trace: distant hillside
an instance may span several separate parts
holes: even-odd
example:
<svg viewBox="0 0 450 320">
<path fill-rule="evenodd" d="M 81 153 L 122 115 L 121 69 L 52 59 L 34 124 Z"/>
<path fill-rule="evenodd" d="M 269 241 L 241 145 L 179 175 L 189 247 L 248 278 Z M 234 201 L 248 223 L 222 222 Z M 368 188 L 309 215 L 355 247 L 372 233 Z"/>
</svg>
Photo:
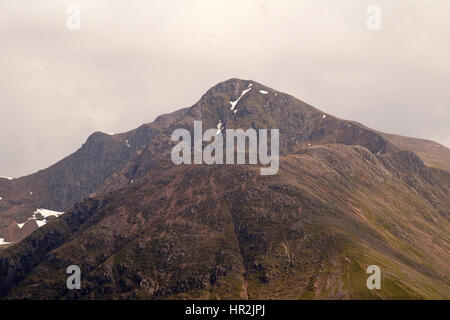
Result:
<svg viewBox="0 0 450 320">
<path fill-rule="evenodd" d="M 380 133 L 382 136 L 400 149 L 408 150 L 412 151 L 418 155 L 428 166 L 437 168 L 444 169 L 450 172 L 450 149 L 436 142 L 427 140 L 407 137 L 391 134 L 384 133 Z"/>
</svg>

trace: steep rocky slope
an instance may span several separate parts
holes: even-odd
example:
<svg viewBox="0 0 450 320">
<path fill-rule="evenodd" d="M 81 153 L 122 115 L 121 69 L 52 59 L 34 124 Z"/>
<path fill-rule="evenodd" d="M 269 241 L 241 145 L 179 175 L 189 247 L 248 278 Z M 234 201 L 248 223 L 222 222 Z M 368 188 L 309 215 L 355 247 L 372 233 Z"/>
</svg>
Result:
<svg viewBox="0 0 450 320">
<path fill-rule="evenodd" d="M 83 200 L 61 218 L 46 225 L 18 244 L 0 252 L 0 295 L 9 298 L 134 298 L 251 298 L 333 298 L 450 298 L 449 220 L 449 176 L 426 168 L 413 154 L 375 155 L 364 147 L 336 145 L 315 146 L 303 153 L 283 156 L 279 175 L 261 176 L 256 166 L 220 166 L 190 165 L 174 166 L 168 161 L 162 161 L 134 184 L 108 194 Z M 83 271 L 83 288 L 79 291 L 68 291 L 65 286 L 65 268 L 72 264 L 79 265 Z M 370 292 L 366 287 L 366 267 L 373 264 L 379 265 L 383 271 L 382 290 Z"/>
<path fill-rule="evenodd" d="M 68 212 L 34 232 L 23 241 L 0 252 L 0 296 L 11 298 L 78 298 L 337 298 L 449 298 L 449 254 L 450 175 L 447 148 L 424 140 L 417 144 L 414 139 L 381 133 L 354 122 L 333 117 L 295 98 L 252 81 L 232 79 L 214 86 L 193 106 L 159 117 L 153 122 L 126 133 L 114 135 L 95 133 L 77 152 L 53 166 L 30 176 L 12 180 L 0 179 L 0 236 L 9 241 L 19 241 L 38 227 L 31 222 L 19 227 L 38 207 Z M 223 128 L 279 128 L 280 134 L 281 170 L 276 176 L 261 177 L 258 166 L 172 166 L 169 155 L 173 143 L 169 140 L 173 130 L 180 128 L 192 129 L 194 120 L 201 120 L 204 129 L 213 128 L 220 122 Z M 73 293 L 65 289 L 65 267 L 72 263 L 82 266 L 84 277 L 83 290 Z M 365 286 L 365 269 L 370 263 L 382 266 L 384 289 L 370 292 Z"/>
<path fill-rule="evenodd" d="M 280 153 L 285 154 L 301 150 L 317 144 L 328 143 L 337 143 L 362 145 L 376 153 L 384 153 L 397 149 L 380 135 L 356 123 L 338 119 L 302 102 L 293 97 L 251 81 L 232 79 L 221 83 L 207 91 L 199 101 L 191 107 L 158 117 L 155 121 L 125 133 L 112 135 L 99 132 L 93 133 L 79 150 L 49 168 L 28 176 L 12 180 L 0 178 L 0 236 L 9 241 L 18 241 L 38 227 L 30 223 L 23 230 L 17 226 L 27 221 L 33 214 L 37 208 L 65 211 L 77 201 L 96 191 L 108 191 L 116 189 L 144 175 L 158 161 L 170 152 L 170 134 L 177 128 L 192 129 L 194 120 L 202 120 L 204 128 L 215 128 L 220 121 L 224 128 L 280 128 Z M 232 111 L 230 102 L 238 101 Z"/>
</svg>

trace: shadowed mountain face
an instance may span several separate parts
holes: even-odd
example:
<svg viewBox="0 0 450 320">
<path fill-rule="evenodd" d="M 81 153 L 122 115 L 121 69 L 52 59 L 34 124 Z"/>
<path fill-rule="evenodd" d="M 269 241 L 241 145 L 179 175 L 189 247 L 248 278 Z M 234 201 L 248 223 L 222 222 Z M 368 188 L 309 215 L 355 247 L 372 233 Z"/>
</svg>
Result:
<svg viewBox="0 0 450 320">
<path fill-rule="evenodd" d="M 10 241 L 19 240 L 38 227 L 14 227 L 28 219 L 37 207 L 68 212 L 34 232 L 18 244 L 0 251 L 0 296 L 10 298 L 277 298 L 449 298 L 449 255 L 450 173 L 445 165 L 434 165 L 449 149 L 443 149 L 421 158 L 389 135 L 377 132 L 354 122 L 339 119 L 324 113 L 288 95 L 263 86 L 255 82 L 231 79 L 212 88 L 192 107 L 159 117 L 153 122 L 130 132 L 114 135 L 94 133 L 77 152 L 53 166 L 33 175 L 13 180 L 0 179 L 0 236 Z M 201 120 L 204 129 L 215 128 L 220 121 L 223 128 L 262 129 L 278 128 L 280 132 L 280 172 L 274 176 L 260 176 L 259 166 L 243 165 L 172 165 L 170 133 L 179 128 L 192 129 L 194 120 Z M 83 274 L 83 290 L 71 291 L 66 289 L 66 267 L 72 264 L 80 266 Z M 383 271 L 382 290 L 369 291 L 366 286 L 366 267 L 375 264 Z"/>
</svg>

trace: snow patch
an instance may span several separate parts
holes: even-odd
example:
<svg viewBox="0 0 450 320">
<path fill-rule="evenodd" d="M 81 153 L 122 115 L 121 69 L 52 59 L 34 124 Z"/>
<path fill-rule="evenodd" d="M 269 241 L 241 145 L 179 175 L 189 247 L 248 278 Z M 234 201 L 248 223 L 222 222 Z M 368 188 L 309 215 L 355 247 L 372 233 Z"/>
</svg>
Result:
<svg viewBox="0 0 450 320">
<path fill-rule="evenodd" d="M 34 216 L 38 213 L 39 213 L 45 218 L 49 217 L 50 216 L 58 217 L 63 214 L 64 214 L 64 212 L 60 212 L 46 209 L 39 208 L 34 212 Z"/>
<path fill-rule="evenodd" d="M 30 217 L 27 221 L 31 220 L 35 220 L 35 221 L 39 228 L 40 227 L 44 225 L 48 222 L 46 218 L 51 216 L 55 217 L 59 217 L 61 215 L 65 213 L 41 208 L 35 210 L 31 218 Z M 37 220 L 37 214 L 41 214 L 44 218 L 43 220 Z M 21 228 L 21 227 L 18 223 L 19 228 Z M 22 224 L 22 228 L 24 224 L 25 223 Z"/>
<path fill-rule="evenodd" d="M 234 110 L 235 107 L 241 98 L 248 92 L 252 89 L 250 84 L 249 87 L 242 92 L 238 99 L 234 101 L 230 101 L 231 106 L 231 110 Z"/>
<path fill-rule="evenodd" d="M 130 182 L 131 185 L 134 181 L 134 180 L 133 178 Z"/>
<path fill-rule="evenodd" d="M 21 229 L 22 229 L 25 223 L 17 223 L 17 226 Z"/>
<path fill-rule="evenodd" d="M 326 117 L 325 113 L 322 117 L 324 120 Z"/>
<path fill-rule="evenodd" d="M 4 245 L 12 243 L 11 242 L 7 242 L 3 239 L 5 238 L 0 238 L 0 245 Z"/>
<path fill-rule="evenodd" d="M 236 109 L 235 108 L 234 113 L 237 113 L 238 110 Z"/>
<path fill-rule="evenodd" d="M 47 225 L 47 220 L 45 219 L 43 220 L 35 220 L 35 221 L 39 228 L 45 225 L 46 223 Z"/>
<path fill-rule="evenodd" d="M 129 143 L 129 140 L 127 140 L 125 141 L 128 148 L 132 148 L 131 147 Z"/>
<path fill-rule="evenodd" d="M 385 148 L 384 147 L 378 151 L 377 154 L 378 155 L 382 154 L 382 152 L 383 152 Z"/>
<path fill-rule="evenodd" d="M 265 95 L 268 94 L 268 91 L 264 90 L 259 90 L 260 93 Z"/>
<path fill-rule="evenodd" d="M 221 132 L 223 128 L 222 127 L 222 122 L 220 119 L 219 122 L 217 125 L 217 129 L 218 129 L 216 133 L 216 135 L 219 135 Z"/>
<path fill-rule="evenodd" d="M 10 177 L 0 176 L 0 178 L 1 178 L 9 180 L 13 180 L 14 179 Z"/>
</svg>

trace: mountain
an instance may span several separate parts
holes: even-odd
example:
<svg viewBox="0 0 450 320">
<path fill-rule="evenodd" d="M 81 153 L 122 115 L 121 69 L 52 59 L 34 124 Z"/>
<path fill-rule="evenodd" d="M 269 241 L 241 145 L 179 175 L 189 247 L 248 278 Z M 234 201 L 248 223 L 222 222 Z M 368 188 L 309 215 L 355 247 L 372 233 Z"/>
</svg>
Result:
<svg viewBox="0 0 450 320">
<path fill-rule="evenodd" d="M 426 140 L 401 136 L 392 134 L 380 133 L 384 138 L 399 148 L 403 150 L 409 150 L 415 153 L 429 166 L 446 170 L 450 172 L 450 149 L 449 149 L 442 145 L 433 141 Z"/>
<path fill-rule="evenodd" d="M 231 110 L 229 101 L 235 101 L 251 82 L 236 79 L 232 79 L 214 86 L 193 106 L 157 118 L 154 122 L 125 133 L 112 135 L 99 132 L 93 133 L 79 150 L 49 168 L 31 175 L 12 180 L 0 178 L 0 236 L 9 241 L 19 241 L 37 228 L 36 224 L 28 222 L 38 208 L 64 212 L 76 202 L 96 191 L 110 191 L 122 186 L 143 175 L 170 150 L 170 135 L 176 128 L 192 128 L 194 119 L 202 119 L 205 128 L 215 128 L 220 120 L 224 127 L 247 128 L 280 128 L 281 132 L 280 150 L 283 155 L 307 148 L 308 144 L 330 143 L 357 144 L 365 146 L 374 152 L 385 152 L 395 149 L 389 142 L 376 133 L 358 124 L 341 120 L 320 111 L 291 96 L 281 93 L 252 81 L 253 88 L 241 98 L 236 109 Z M 24 223 L 28 224 L 24 230 L 17 226 Z M 268 92 L 262 95 L 259 91 Z"/>
<path fill-rule="evenodd" d="M 282 298 L 294 299 L 303 298 L 384 298 L 445 299 L 450 297 L 450 257 L 449 253 L 450 173 L 445 156 L 449 151 L 445 147 L 437 148 L 435 143 L 422 140 L 420 145 L 410 138 L 384 134 L 354 122 L 333 117 L 295 98 L 252 81 L 230 79 L 211 88 L 191 107 L 158 117 L 155 121 L 130 132 L 116 135 L 94 133 L 77 152 L 53 166 L 30 176 L 12 180 L 0 179 L 0 222 L 7 225 L 0 232 L 28 219 L 37 208 L 65 211 L 64 215 L 50 221 L 17 244 L 0 251 L 0 297 L 43 299 L 49 298 L 86 299 L 247 298 L 251 299 Z M 172 165 L 170 133 L 179 128 L 193 129 L 193 120 L 201 120 L 204 128 L 216 128 L 219 122 L 225 128 L 280 128 L 280 170 L 276 176 L 261 176 L 257 165 Z M 83 273 L 83 290 L 67 291 L 65 269 L 72 264 L 80 266 Z M 382 290 L 367 290 L 365 269 L 372 264 L 379 265 L 383 273 Z"/>
<path fill-rule="evenodd" d="M 29 223 L 36 210 L 40 208 L 63 212 L 70 208 L 75 202 L 98 190 L 104 184 L 106 179 L 110 177 L 146 146 L 160 131 L 159 123 L 142 126 L 132 131 L 120 134 L 108 134 L 97 132 L 91 135 L 79 150 L 52 166 L 34 174 L 16 179 L 0 178 L 0 235 L 8 241 L 19 241 L 39 227 Z M 25 222 L 25 227 L 18 227 Z"/>
</svg>

